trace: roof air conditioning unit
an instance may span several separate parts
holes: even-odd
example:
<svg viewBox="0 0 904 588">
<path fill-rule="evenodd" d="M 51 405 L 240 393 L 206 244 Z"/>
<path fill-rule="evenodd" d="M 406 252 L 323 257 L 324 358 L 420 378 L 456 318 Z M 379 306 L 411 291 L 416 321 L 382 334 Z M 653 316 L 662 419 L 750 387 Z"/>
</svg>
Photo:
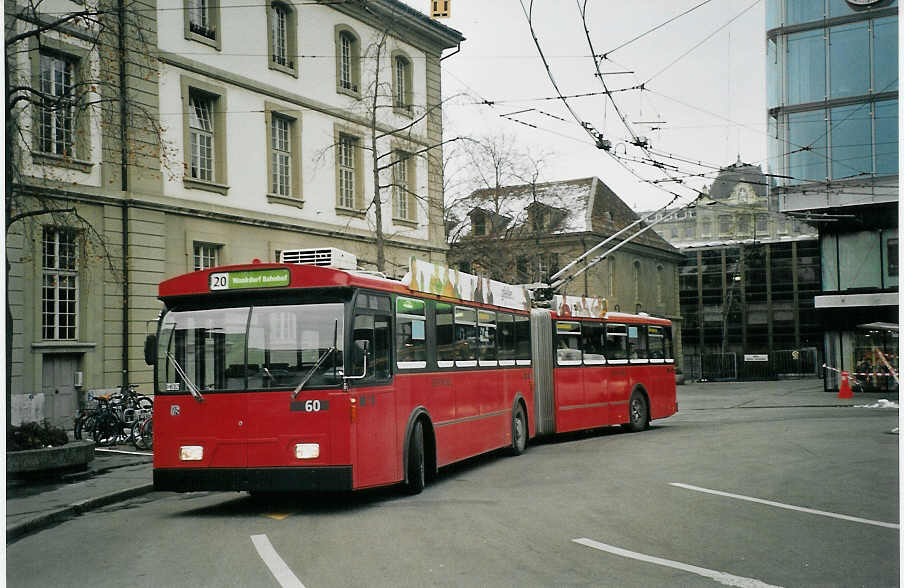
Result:
<svg viewBox="0 0 904 588">
<path fill-rule="evenodd" d="M 353 270 L 357 269 L 357 259 L 355 255 L 339 249 L 333 248 L 316 248 L 314 249 L 305 249 L 285 250 L 280 253 L 280 262 L 285 263 L 290 263 L 314 265 L 322 267 L 328 267 L 336 269 Z"/>
</svg>

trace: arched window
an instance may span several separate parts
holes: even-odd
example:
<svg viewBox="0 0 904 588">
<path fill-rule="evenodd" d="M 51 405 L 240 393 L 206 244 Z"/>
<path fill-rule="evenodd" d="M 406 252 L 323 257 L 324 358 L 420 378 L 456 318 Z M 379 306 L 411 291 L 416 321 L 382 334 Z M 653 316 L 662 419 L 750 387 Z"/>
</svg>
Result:
<svg viewBox="0 0 904 588">
<path fill-rule="evenodd" d="M 336 59 L 337 81 L 337 92 L 351 95 L 355 97 L 360 97 L 360 42 L 358 37 L 351 28 L 345 25 L 337 25 L 336 30 Z"/>
<path fill-rule="evenodd" d="M 399 52 L 394 52 L 392 56 L 393 82 L 393 107 L 396 112 L 403 114 L 410 115 L 413 101 L 412 94 L 412 63 L 409 57 L 403 53 Z"/>
<path fill-rule="evenodd" d="M 639 303 L 640 299 L 640 267 L 641 265 L 639 261 L 635 260 L 633 263 L 633 274 L 634 296 L 635 303 Z"/>
<path fill-rule="evenodd" d="M 275 1 L 270 4 L 268 12 L 269 67 L 293 75 L 297 75 L 297 28 L 296 11 L 289 4 L 279 1 Z"/>
</svg>

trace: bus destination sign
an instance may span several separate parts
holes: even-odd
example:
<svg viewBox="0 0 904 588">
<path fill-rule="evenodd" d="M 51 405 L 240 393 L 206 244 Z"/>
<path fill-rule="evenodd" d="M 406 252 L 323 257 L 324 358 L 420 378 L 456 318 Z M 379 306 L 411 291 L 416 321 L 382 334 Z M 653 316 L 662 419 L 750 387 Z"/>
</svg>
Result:
<svg viewBox="0 0 904 588">
<path fill-rule="evenodd" d="M 211 291 L 280 287 L 288 286 L 290 282 L 290 273 L 288 268 L 280 268 L 278 269 L 223 272 L 211 273 L 209 277 L 209 286 Z"/>
</svg>

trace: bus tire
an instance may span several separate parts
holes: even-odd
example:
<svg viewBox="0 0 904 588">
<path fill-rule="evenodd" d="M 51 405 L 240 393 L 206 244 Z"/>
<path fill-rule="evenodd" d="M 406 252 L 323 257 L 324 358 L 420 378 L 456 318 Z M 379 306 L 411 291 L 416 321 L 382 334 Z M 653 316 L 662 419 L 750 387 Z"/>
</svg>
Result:
<svg viewBox="0 0 904 588">
<path fill-rule="evenodd" d="M 414 424 L 409 441 L 408 462 L 406 465 L 406 480 L 405 487 L 407 493 L 413 495 L 422 492 L 426 483 L 426 473 L 424 443 L 423 421 L 419 420 Z"/>
<path fill-rule="evenodd" d="M 512 415 L 511 431 L 512 437 L 512 443 L 509 449 L 510 455 L 515 456 L 521 455 L 526 450 L 528 433 L 527 422 L 526 416 L 522 405 L 519 401 L 514 408 Z"/>
<path fill-rule="evenodd" d="M 647 403 L 644 395 L 640 391 L 636 390 L 632 393 L 629 403 L 629 422 L 623 426 L 630 432 L 639 432 L 648 428 L 649 424 L 649 412 Z"/>
</svg>

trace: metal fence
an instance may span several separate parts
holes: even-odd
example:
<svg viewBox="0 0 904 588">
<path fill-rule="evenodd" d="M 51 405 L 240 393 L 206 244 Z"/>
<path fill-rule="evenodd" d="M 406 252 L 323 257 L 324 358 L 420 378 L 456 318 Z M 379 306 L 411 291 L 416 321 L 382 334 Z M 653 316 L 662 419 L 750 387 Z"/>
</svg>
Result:
<svg viewBox="0 0 904 588">
<path fill-rule="evenodd" d="M 685 354 L 683 358 L 683 372 L 687 381 L 770 380 L 774 379 L 820 377 L 821 373 L 818 349 L 813 347 L 790 350 L 778 350 L 764 354 L 744 354 L 740 357 L 734 352 L 703 354 Z"/>
</svg>

